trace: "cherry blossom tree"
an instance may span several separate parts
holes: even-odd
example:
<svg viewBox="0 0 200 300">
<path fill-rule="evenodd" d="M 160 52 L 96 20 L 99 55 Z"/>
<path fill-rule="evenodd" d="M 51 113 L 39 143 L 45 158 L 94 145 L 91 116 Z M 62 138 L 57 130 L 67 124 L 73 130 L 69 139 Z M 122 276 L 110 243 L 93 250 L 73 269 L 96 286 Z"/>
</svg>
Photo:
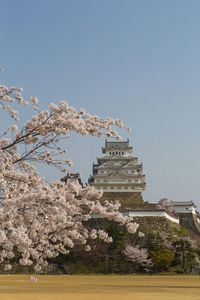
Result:
<svg viewBox="0 0 200 300">
<path fill-rule="evenodd" d="M 50 103 L 48 110 L 40 110 L 38 98 L 32 97 L 28 104 L 24 99 L 20 88 L 0 86 L 0 113 L 7 113 L 10 120 L 10 125 L 0 136 L 0 242 L 0 263 L 4 263 L 4 270 L 9 271 L 12 267 L 12 261 L 17 260 L 22 266 L 33 265 L 36 272 L 41 272 L 48 264 L 49 259 L 56 257 L 61 253 L 66 255 L 73 247 L 81 247 L 86 251 L 91 251 L 90 240 L 99 239 L 108 243 L 112 242 L 112 238 L 104 230 L 88 229 L 84 223 L 95 215 L 100 215 L 104 218 L 118 222 L 121 226 L 126 226 L 128 231 L 132 233 L 136 232 L 138 226 L 128 217 L 124 217 L 119 211 L 120 204 L 106 201 L 104 205 L 100 201 L 101 193 L 89 186 L 84 188 L 77 182 L 69 180 L 66 184 L 59 180 L 49 184 L 39 174 L 35 166 L 35 162 L 39 162 L 56 167 L 64 172 L 72 162 L 68 159 L 61 159 L 61 155 L 65 154 L 65 149 L 60 148 L 59 141 L 69 137 L 70 132 L 99 137 L 103 135 L 114 137 L 118 133 L 111 128 L 115 126 L 125 128 L 121 121 L 108 118 L 103 120 L 96 116 L 90 114 L 83 109 L 77 110 L 64 101 L 57 104 Z M 34 111 L 34 116 L 19 129 L 19 114 L 16 109 L 17 105 L 26 105 L 31 104 Z"/>
<path fill-rule="evenodd" d="M 176 216 L 176 212 L 173 207 L 170 200 L 167 198 L 161 198 L 158 203 L 157 207 L 160 208 L 165 209 L 168 214 L 172 216 Z"/>
<path fill-rule="evenodd" d="M 133 245 L 127 244 L 123 252 L 123 256 L 124 255 L 126 260 L 137 263 L 138 265 L 143 267 L 148 271 L 150 270 L 153 264 L 152 265 L 152 261 L 149 257 L 148 259 L 148 250 L 144 248 L 141 248 L 137 245 Z"/>
</svg>

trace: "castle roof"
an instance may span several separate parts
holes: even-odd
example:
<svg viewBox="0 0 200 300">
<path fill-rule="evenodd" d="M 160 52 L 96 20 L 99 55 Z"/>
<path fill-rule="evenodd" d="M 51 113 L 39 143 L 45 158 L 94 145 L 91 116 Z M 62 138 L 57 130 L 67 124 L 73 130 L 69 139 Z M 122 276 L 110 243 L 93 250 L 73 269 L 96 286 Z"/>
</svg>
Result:
<svg viewBox="0 0 200 300">
<path fill-rule="evenodd" d="M 132 150 L 132 148 L 133 147 L 129 146 L 129 139 L 125 140 L 121 140 L 109 141 L 106 138 L 105 142 L 105 146 L 103 147 L 102 148 L 102 152 L 105 153 L 107 149 L 108 150 L 111 150 L 116 149 L 120 150 L 127 149 L 125 150 L 129 149 Z"/>
<path fill-rule="evenodd" d="M 108 148 L 113 148 L 117 147 L 120 148 L 129 147 L 129 139 L 125 140 L 109 141 L 106 139 L 105 142 L 105 147 Z"/>
<path fill-rule="evenodd" d="M 192 200 L 190 201 L 170 201 L 170 204 L 173 206 L 192 206 L 197 207 Z"/>
</svg>

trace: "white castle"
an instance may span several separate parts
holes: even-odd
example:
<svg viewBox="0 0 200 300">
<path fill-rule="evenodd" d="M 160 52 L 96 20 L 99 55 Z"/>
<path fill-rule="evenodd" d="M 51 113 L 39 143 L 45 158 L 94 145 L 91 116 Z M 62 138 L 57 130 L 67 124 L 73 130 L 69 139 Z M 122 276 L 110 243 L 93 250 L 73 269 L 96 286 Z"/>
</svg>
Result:
<svg viewBox="0 0 200 300">
<path fill-rule="evenodd" d="M 103 156 L 97 158 L 97 164 L 93 164 L 93 174 L 89 180 L 89 184 L 93 186 L 97 189 L 106 192 L 121 192 L 125 193 L 129 192 L 138 192 L 140 193 L 145 190 L 145 175 L 143 175 L 142 164 L 138 164 L 138 157 L 132 157 L 133 147 L 129 146 L 129 140 L 121 141 L 109 141 L 105 140 L 105 147 L 102 147 L 102 152 Z"/>
</svg>

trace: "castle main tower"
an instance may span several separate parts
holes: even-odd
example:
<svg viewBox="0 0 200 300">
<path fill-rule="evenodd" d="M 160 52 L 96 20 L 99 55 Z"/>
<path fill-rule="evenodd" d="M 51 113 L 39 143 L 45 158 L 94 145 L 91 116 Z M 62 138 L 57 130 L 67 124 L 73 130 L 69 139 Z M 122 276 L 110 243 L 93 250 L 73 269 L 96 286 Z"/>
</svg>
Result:
<svg viewBox="0 0 200 300">
<path fill-rule="evenodd" d="M 105 145 L 102 149 L 102 156 L 97 159 L 97 164 L 93 164 L 93 175 L 89 179 L 88 183 L 96 188 L 96 189 L 104 191 L 103 198 L 110 200 L 115 200 L 117 199 L 124 203 L 129 199 L 132 199 L 131 204 L 140 202 L 139 203 L 143 202 L 141 194 L 145 189 L 145 175 L 143 175 L 142 164 L 138 164 L 138 158 L 133 156 L 132 157 L 133 147 L 129 145 L 129 140 L 124 140 L 110 141 L 106 140 Z M 130 206 L 130 201 L 128 201 L 129 205 Z"/>
</svg>

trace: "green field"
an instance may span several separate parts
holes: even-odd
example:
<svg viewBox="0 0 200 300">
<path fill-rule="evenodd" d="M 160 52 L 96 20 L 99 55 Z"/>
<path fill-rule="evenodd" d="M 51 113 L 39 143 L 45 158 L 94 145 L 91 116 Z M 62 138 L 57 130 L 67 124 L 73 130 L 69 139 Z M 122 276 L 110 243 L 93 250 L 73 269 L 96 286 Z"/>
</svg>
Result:
<svg viewBox="0 0 200 300">
<path fill-rule="evenodd" d="M 54 300 L 81 300 L 85 299 L 90 300 L 134 300 L 132 299 L 141 300 L 194 300 L 200 300 L 200 277 L 190 276 L 60 276 L 37 276 L 38 282 L 34 283 L 30 283 L 27 275 L 0 275 L 0 300 Z"/>
</svg>

